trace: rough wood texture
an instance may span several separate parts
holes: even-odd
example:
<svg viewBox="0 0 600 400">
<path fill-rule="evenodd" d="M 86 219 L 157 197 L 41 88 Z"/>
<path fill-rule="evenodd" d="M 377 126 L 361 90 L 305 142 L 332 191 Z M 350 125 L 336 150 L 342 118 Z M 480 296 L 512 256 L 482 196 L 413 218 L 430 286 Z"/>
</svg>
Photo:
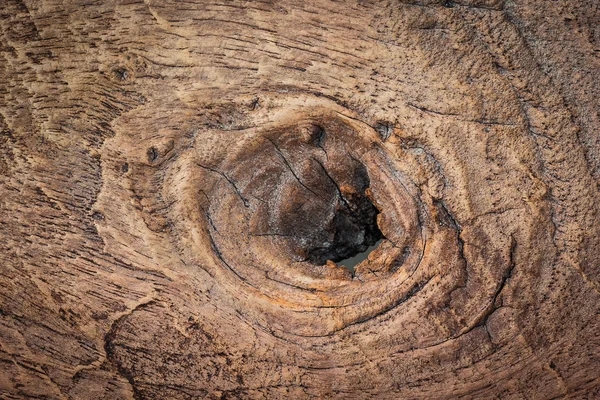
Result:
<svg viewBox="0 0 600 400">
<path fill-rule="evenodd" d="M 232 2 L 3 0 L 0 9 L 0 399 L 380 398 L 435 399 L 473 398 L 534 399 L 600 397 L 600 194 L 600 12 L 597 0 L 541 0 Z M 334 262 L 373 243 L 382 234 L 385 240 L 353 274 Z"/>
</svg>

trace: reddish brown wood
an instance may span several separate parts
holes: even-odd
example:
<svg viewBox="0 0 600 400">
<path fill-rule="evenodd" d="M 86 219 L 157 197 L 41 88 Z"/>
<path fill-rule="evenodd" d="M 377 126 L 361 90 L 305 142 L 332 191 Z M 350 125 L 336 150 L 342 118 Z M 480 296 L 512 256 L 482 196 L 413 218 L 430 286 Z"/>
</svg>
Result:
<svg viewBox="0 0 600 400">
<path fill-rule="evenodd" d="M 219 2 L 3 0 L 0 11 L 0 399 L 169 399 L 222 398 L 535 399 L 600 397 L 600 250 L 600 118 L 600 12 L 596 1 L 294 1 Z M 379 240 L 385 239 L 353 273 L 336 262 Z"/>
</svg>

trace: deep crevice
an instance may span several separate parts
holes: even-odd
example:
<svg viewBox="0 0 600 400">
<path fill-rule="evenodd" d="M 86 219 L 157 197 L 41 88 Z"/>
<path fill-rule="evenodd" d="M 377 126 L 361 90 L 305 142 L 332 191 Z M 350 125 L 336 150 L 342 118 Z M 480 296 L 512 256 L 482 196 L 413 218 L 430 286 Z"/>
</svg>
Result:
<svg viewBox="0 0 600 400">
<path fill-rule="evenodd" d="M 316 247 L 309 250 L 308 255 L 309 261 L 322 266 L 329 260 L 341 264 L 353 272 L 356 265 L 367 257 L 370 252 L 374 250 L 384 237 L 377 224 L 377 217 L 379 211 L 365 194 L 352 199 L 345 199 L 339 191 L 339 200 L 344 206 L 339 207 L 333 221 L 332 231 L 334 231 L 333 242 L 321 247 Z"/>
<path fill-rule="evenodd" d="M 268 226 L 262 234 L 272 232 L 287 238 L 292 252 L 298 261 L 306 261 L 318 265 L 324 265 L 329 261 L 341 263 L 353 273 L 355 265 L 363 259 L 384 236 L 377 225 L 377 216 L 379 212 L 367 194 L 370 184 L 370 178 L 366 167 L 361 161 L 351 156 L 344 155 L 340 157 L 334 152 L 328 154 L 325 150 L 325 142 L 328 138 L 324 128 L 316 124 L 309 126 L 310 144 L 323 150 L 327 159 L 335 159 L 330 163 L 311 154 L 307 163 L 294 163 L 285 156 L 291 153 L 285 150 L 272 139 L 267 138 L 286 168 L 290 171 L 299 185 L 315 196 L 311 196 L 307 193 L 292 186 L 285 193 L 286 198 L 277 200 L 277 207 L 273 207 Z M 361 253 L 365 253 L 362 258 L 356 259 Z M 312 153 L 312 147 L 307 150 Z"/>
</svg>

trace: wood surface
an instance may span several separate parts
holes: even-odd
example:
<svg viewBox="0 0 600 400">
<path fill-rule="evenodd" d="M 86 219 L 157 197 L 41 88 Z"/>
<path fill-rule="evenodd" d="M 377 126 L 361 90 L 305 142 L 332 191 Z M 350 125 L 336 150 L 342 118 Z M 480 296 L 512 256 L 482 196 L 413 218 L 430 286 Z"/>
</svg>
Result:
<svg viewBox="0 0 600 400">
<path fill-rule="evenodd" d="M 1 0 L 0 9 L 0 399 L 494 399 L 600 399 L 600 3 L 596 0 L 193 1 Z M 381 244 L 352 273 L 338 262 L 381 239 Z"/>
</svg>

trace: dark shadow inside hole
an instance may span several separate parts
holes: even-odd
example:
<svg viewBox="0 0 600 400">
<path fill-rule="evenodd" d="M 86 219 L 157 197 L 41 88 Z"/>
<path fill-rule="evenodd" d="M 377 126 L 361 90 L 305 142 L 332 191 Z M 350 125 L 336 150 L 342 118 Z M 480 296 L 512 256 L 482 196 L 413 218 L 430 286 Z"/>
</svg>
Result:
<svg viewBox="0 0 600 400">
<path fill-rule="evenodd" d="M 379 211 L 372 202 L 369 194 L 370 180 L 367 167 L 354 157 L 336 157 L 335 152 L 330 152 L 332 167 L 328 168 L 314 156 L 306 170 L 297 169 L 284 161 L 294 178 L 293 185 L 286 186 L 285 196 L 273 213 L 277 225 L 268 228 L 282 236 L 289 237 L 290 250 L 302 260 L 318 265 L 323 265 L 330 261 L 337 263 L 351 258 L 366 251 L 384 237 L 377 224 L 377 218 Z M 315 125 L 312 132 L 315 145 L 323 145 L 326 138 L 324 128 Z M 355 264 L 347 261 L 348 269 L 352 271 Z M 283 152 L 278 149 L 280 159 Z"/>
<path fill-rule="evenodd" d="M 313 248 L 309 252 L 309 260 L 320 265 L 325 264 L 329 259 L 344 266 L 354 273 L 354 267 L 367 257 L 369 253 L 377 247 L 384 237 L 377 224 L 377 217 L 379 211 L 364 193 L 353 198 L 351 202 L 347 202 L 339 207 L 332 224 L 329 228 L 333 231 L 333 242 L 328 242 Z"/>
</svg>

